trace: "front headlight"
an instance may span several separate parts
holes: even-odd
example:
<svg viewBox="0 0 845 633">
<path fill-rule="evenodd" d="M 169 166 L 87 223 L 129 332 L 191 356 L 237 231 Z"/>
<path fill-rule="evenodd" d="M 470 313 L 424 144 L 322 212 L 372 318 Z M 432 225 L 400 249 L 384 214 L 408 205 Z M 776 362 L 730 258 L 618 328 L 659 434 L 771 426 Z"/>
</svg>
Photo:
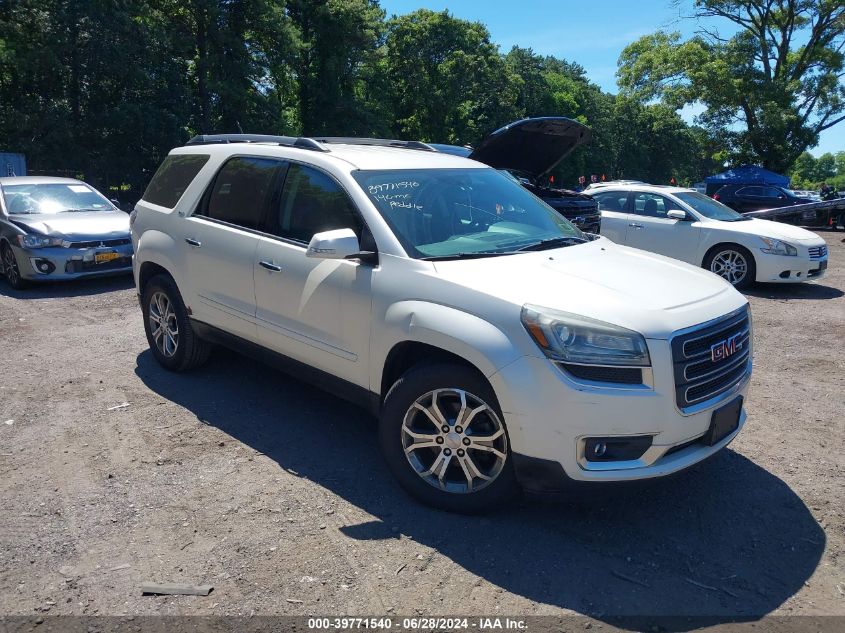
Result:
<svg viewBox="0 0 845 633">
<path fill-rule="evenodd" d="M 759 239 L 766 245 L 760 248 L 762 252 L 769 254 L 785 256 L 797 256 L 797 249 L 792 245 L 773 238 L 760 237 Z"/>
<path fill-rule="evenodd" d="M 39 248 L 61 246 L 62 244 L 62 238 L 58 238 L 32 234 L 15 236 L 19 246 L 26 248 Z"/>
<path fill-rule="evenodd" d="M 608 323 L 569 313 L 532 305 L 525 305 L 522 310 L 521 319 L 524 326 L 534 340 L 549 358 L 556 361 L 588 365 L 635 366 L 643 367 L 650 366 L 650 359 L 646 342 L 643 336 L 637 332 Z"/>
</svg>

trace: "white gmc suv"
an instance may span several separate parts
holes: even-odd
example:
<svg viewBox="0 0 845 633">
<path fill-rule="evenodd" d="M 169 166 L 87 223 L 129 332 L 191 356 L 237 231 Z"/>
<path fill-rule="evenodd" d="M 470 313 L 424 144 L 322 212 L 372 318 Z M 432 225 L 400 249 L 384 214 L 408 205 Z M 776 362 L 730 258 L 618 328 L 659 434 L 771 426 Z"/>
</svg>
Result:
<svg viewBox="0 0 845 633">
<path fill-rule="evenodd" d="M 662 476 L 692 466 L 728 445 L 745 423 L 743 401 L 752 368 L 751 317 L 746 299 L 719 276 L 679 261 L 617 245 L 603 237 L 584 234 L 507 175 L 469 159 L 436 152 L 424 143 L 373 139 L 305 138 L 226 135 L 198 137 L 168 154 L 131 216 L 135 279 L 150 347 L 159 364 L 181 372 L 203 363 L 213 344 L 224 344 L 274 363 L 372 410 L 380 419 L 380 443 L 388 465 L 404 489 L 425 503 L 458 512 L 476 512 L 507 500 L 520 489 L 544 493 L 563 491 L 573 482 L 609 482 Z"/>
</svg>

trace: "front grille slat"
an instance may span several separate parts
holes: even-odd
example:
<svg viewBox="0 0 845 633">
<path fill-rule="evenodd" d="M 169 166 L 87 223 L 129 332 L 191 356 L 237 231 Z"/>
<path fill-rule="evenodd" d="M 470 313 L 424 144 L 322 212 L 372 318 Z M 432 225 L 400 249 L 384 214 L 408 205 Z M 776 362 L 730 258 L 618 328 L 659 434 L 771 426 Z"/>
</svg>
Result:
<svg viewBox="0 0 845 633">
<path fill-rule="evenodd" d="M 826 256 L 828 250 L 826 245 L 821 246 L 811 247 L 807 250 L 809 250 L 809 255 L 810 259 L 820 259 Z"/>
<path fill-rule="evenodd" d="M 687 388 L 685 398 L 689 404 L 695 404 L 702 401 L 716 396 L 732 387 L 745 374 L 747 359 L 746 357 L 745 362 L 722 375 L 693 387 Z"/>
<path fill-rule="evenodd" d="M 131 244 L 131 238 L 117 238 L 119 239 L 98 240 L 80 241 L 70 242 L 66 248 L 85 248 L 108 247 L 113 247 Z"/>
<path fill-rule="evenodd" d="M 751 358 L 751 344 L 750 319 L 747 307 L 716 322 L 676 336 L 671 340 L 677 404 L 683 410 L 716 397 L 740 383 L 747 375 Z"/>
<path fill-rule="evenodd" d="M 562 367 L 573 376 L 580 379 L 601 382 L 628 384 L 642 384 L 643 380 L 642 369 L 634 367 L 612 367 L 579 365 L 566 363 L 561 363 Z"/>
<path fill-rule="evenodd" d="M 739 324 L 743 324 L 747 327 L 747 315 L 743 318 L 734 318 L 705 329 L 705 333 L 694 333 L 686 335 L 682 347 L 683 355 L 688 359 L 709 351 L 711 345 L 724 337 L 732 334 L 728 334 L 729 331 L 736 329 Z"/>
<path fill-rule="evenodd" d="M 715 363 L 708 357 L 704 360 L 699 360 L 693 363 L 687 364 L 684 369 L 684 379 L 688 381 L 701 380 L 723 372 L 728 366 L 739 364 L 738 359 L 746 354 L 746 347 L 749 340 L 748 334 L 747 334 L 737 341 L 737 348 L 743 350 L 742 353 L 738 353 L 729 357 L 729 363 Z"/>
</svg>

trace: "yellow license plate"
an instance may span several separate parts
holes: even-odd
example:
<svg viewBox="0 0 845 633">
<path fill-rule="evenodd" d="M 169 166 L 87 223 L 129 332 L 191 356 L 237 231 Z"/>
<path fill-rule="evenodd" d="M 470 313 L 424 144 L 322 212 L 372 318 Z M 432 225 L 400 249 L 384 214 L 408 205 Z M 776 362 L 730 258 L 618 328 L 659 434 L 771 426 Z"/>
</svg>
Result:
<svg viewBox="0 0 845 633">
<path fill-rule="evenodd" d="M 115 252 L 105 252 L 101 253 L 95 253 L 95 263 L 100 264 L 109 262 L 120 258 L 120 254 Z"/>
</svg>

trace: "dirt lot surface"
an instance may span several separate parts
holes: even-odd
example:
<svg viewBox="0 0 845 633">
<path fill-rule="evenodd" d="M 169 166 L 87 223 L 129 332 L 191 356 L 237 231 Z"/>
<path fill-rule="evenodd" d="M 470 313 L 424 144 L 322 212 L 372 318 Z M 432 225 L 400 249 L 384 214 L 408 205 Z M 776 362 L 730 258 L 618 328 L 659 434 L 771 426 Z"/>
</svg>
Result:
<svg viewBox="0 0 845 633">
<path fill-rule="evenodd" d="M 333 397 L 233 353 L 219 351 L 205 368 L 184 376 L 160 370 L 148 350 L 130 279 L 42 287 L 17 293 L 0 281 L 0 614 L 323 614 L 586 614 L 599 619 L 615 614 L 697 614 L 749 618 L 769 614 L 845 614 L 845 247 L 841 233 L 825 233 L 831 252 L 829 276 L 815 284 L 755 288 L 749 294 L 754 316 L 756 353 L 747 427 L 729 449 L 689 472 L 644 486 L 610 490 L 557 504 L 527 500 L 484 518 L 453 516 L 417 506 L 396 486 L 377 452 L 374 425 L 366 414 Z M 213 584 L 210 596 L 141 597 L 143 581 Z"/>
</svg>

